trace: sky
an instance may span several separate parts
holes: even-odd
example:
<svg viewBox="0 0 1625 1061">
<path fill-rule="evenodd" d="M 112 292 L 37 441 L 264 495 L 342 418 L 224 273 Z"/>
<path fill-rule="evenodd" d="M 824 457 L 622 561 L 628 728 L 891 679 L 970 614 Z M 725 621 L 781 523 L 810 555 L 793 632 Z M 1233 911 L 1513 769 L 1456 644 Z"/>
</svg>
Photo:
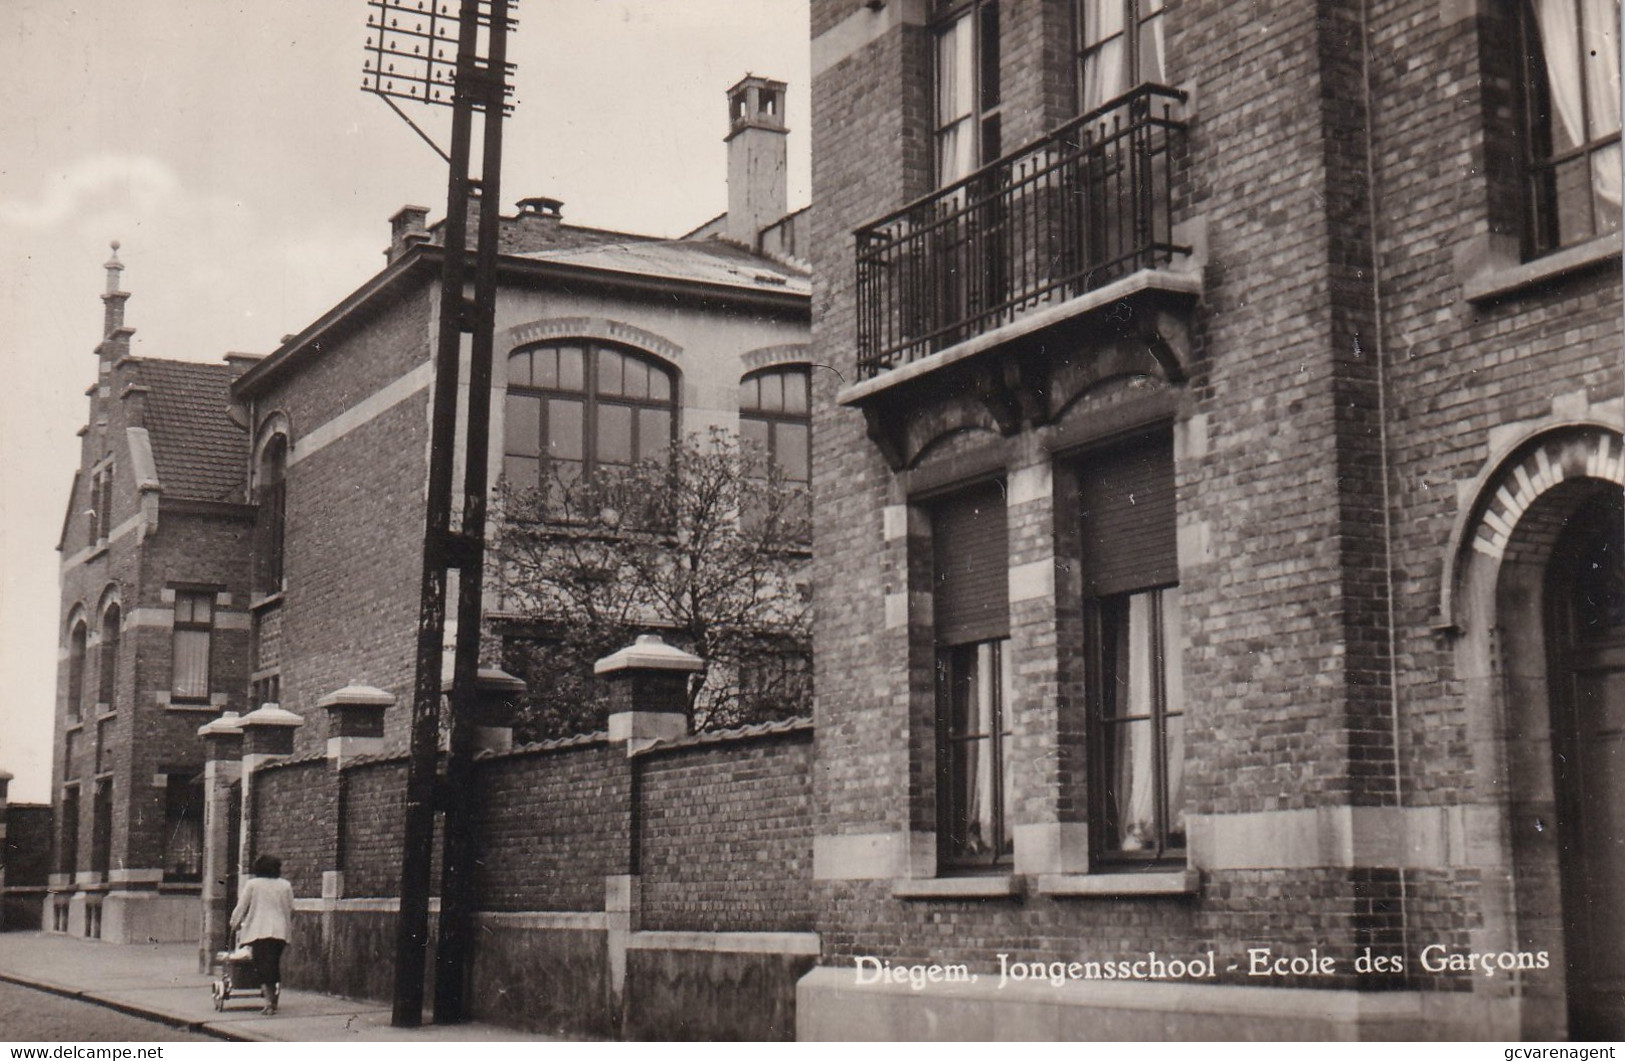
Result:
<svg viewBox="0 0 1625 1061">
<path fill-rule="evenodd" d="M 409 202 L 444 211 L 445 165 L 382 100 L 360 91 L 367 0 L 80 0 L 8 0 L 0 42 L 0 351 L 0 769 L 13 773 L 11 800 L 48 802 L 59 612 L 57 539 L 79 450 L 76 431 L 86 422 L 110 241 L 119 240 L 136 356 L 217 362 L 226 351 L 269 352 L 382 267 L 391 214 Z M 748 72 L 787 81 L 791 208 L 808 201 L 808 0 L 521 0 L 508 58 L 517 65 L 515 109 L 505 131 L 504 203 L 539 194 L 563 199 L 566 222 L 672 236 L 688 231 L 726 208 L 725 90 Z M 445 146 L 448 111 L 402 103 Z"/>
</svg>

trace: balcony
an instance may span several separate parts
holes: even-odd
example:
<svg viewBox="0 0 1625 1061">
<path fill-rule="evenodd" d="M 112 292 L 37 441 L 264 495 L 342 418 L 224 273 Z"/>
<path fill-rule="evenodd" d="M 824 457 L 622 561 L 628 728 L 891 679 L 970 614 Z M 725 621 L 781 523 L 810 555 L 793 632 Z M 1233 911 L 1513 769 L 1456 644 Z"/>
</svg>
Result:
<svg viewBox="0 0 1625 1061">
<path fill-rule="evenodd" d="M 1185 148 L 1184 92 L 1149 83 L 1009 154 L 964 179 L 857 230 L 858 390 L 884 373 L 1019 322 L 1050 316 L 1046 311 L 1123 281 L 1139 271 L 1163 269 L 1192 249 L 1174 242 L 1171 204 L 1174 175 Z"/>
</svg>

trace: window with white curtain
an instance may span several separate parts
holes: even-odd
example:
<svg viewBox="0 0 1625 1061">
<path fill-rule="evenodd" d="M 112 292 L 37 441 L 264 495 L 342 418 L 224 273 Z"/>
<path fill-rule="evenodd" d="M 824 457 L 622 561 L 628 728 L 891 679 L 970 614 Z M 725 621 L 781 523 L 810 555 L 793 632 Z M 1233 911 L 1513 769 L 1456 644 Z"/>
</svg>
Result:
<svg viewBox="0 0 1625 1061">
<path fill-rule="evenodd" d="M 1165 0 L 1078 0 L 1075 9 L 1077 78 L 1080 112 L 1088 113 L 1140 85 L 1167 82 L 1163 10 Z"/>
<path fill-rule="evenodd" d="M 1101 681 L 1095 733 L 1101 770 L 1096 822 L 1104 860 L 1160 858 L 1180 853 L 1185 845 L 1183 781 L 1184 741 L 1184 697 L 1179 655 L 1181 621 L 1179 589 L 1175 586 L 1115 596 L 1099 602 L 1099 625 Z"/>
<path fill-rule="evenodd" d="M 961 871 L 999 866 L 1013 858 L 1011 745 L 1012 671 L 1006 656 L 1009 640 L 1007 513 L 1002 481 L 969 488 L 931 505 L 933 618 L 936 648 L 938 857 L 942 870 Z"/>
<path fill-rule="evenodd" d="M 935 37 L 934 131 L 936 179 L 938 187 L 950 186 L 1002 154 L 999 67 L 999 10 L 995 0 L 942 4 L 937 18 Z"/>
<path fill-rule="evenodd" d="M 1086 454 L 1079 467 L 1080 541 L 1089 655 L 1090 702 L 1092 862 L 1119 865 L 1182 860 L 1185 850 L 1183 631 L 1178 569 L 1173 455 L 1170 435 L 1159 431 Z"/>
<path fill-rule="evenodd" d="M 214 621 L 214 593 L 210 591 L 177 591 L 175 600 L 173 634 L 173 650 L 171 696 L 172 701 L 207 702 L 210 698 L 210 662 Z"/>
<path fill-rule="evenodd" d="M 1621 0 L 1519 0 L 1527 165 L 1526 205 L 1527 211 L 1526 255 L 1533 258 L 1619 229 L 1621 225 L 1621 96 L 1619 36 Z"/>
</svg>

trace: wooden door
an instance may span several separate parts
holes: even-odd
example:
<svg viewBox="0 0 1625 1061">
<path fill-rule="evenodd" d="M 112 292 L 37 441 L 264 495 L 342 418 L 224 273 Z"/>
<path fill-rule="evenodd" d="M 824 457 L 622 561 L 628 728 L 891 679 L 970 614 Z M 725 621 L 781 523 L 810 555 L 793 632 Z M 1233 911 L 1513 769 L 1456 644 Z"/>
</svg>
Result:
<svg viewBox="0 0 1625 1061">
<path fill-rule="evenodd" d="M 1611 490 L 1583 506 L 1571 517 L 1555 551 L 1548 584 L 1553 767 L 1557 807 L 1570 1037 L 1584 1040 L 1625 1038 L 1625 517 L 1618 492 Z"/>
<path fill-rule="evenodd" d="M 1625 640 L 1605 646 L 1589 647 L 1573 655 L 1568 698 L 1556 747 L 1565 930 L 1571 1037 L 1578 1039 L 1625 1038 Z"/>
</svg>

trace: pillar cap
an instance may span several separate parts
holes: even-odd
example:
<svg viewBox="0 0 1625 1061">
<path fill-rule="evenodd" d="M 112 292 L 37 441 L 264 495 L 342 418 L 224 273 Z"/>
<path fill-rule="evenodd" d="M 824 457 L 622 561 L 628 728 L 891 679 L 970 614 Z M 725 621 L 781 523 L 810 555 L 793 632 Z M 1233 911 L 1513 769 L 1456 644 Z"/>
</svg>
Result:
<svg viewBox="0 0 1625 1061">
<path fill-rule="evenodd" d="M 375 687 L 353 682 L 323 696 L 317 702 L 318 707 L 326 709 L 343 706 L 390 707 L 396 703 L 396 698 L 391 694 Z"/>
<path fill-rule="evenodd" d="M 14 775 L 8 771 L 0 768 L 0 785 L 14 779 Z"/>
<path fill-rule="evenodd" d="M 245 728 L 256 726 L 287 727 L 297 727 L 303 725 L 304 721 L 299 715 L 281 708 L 275 703 L 267 703 L 240 719 L 240 725 Z"/>
<path fill-rule="evenodd" d="M 237 711 L 227 711 L 220 716 L 199 727 L 196 734 L 201 737 L 240 735 L 242 727 L 242 719 Z"/>
<path fill-rule="evenodd" d="M 483 666 L 478 669 L 475 685 L 477 692 L 522 695 L 528 688 L 524 681 L 495 666 Z M 442 681 L 442 692 L 449 693 L 453 690 L 454 678 L 449 677 Z"/>
<path fill-rule="evenodd" d="M 679 648 L 666 644 L 660 636 L 655 634 L 645 634 L 637 637 L 635 642 L 597 661 L 594 665 L 594 674 L 605 675 L 631 669 L 673 671 L 693 673 L 704 669 L 704 663 L 700 658 Z"/>
</svg>

